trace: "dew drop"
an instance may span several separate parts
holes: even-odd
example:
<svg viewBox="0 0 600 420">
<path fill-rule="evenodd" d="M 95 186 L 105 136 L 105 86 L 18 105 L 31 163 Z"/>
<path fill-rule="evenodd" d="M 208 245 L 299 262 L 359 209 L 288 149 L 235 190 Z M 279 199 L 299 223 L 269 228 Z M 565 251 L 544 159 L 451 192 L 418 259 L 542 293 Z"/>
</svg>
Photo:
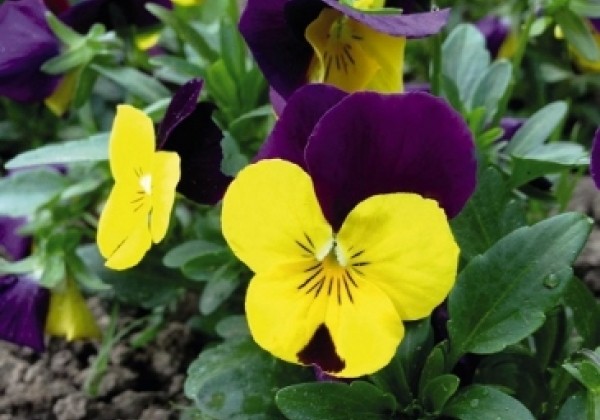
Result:
<svg viewBox="0 0 600 420">
<path fill-rule="evenodd" d="M 547 288 L 552 289 L 558 286 L 560 282 L 559 277 L 554 274 L 550 274 L 545 280 L 544 278 L 543 286 Z"/>
</svg>

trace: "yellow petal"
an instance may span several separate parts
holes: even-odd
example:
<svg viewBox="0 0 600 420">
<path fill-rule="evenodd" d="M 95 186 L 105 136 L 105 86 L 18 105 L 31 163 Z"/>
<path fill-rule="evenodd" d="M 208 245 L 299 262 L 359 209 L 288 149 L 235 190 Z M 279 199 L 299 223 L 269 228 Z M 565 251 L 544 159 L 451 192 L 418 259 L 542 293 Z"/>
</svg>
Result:
<svg viewBox="0 0 600 420">
<path fill-rule="evenodd" d="M 596 61 L 592 61 L 587 59 L 584 55 L 580 53 L 573 47 L 569 45 L 569 50 L 573 56 L 576 64 L 581 70 L 585 72 L 596 73 L 600 72 L 600 60 Z M 593 31 L 593 36 L 595 41 L 598 46 L 600 46 L 600 33 Z"/>
<path fill-rule="evenodd" d="M 111 172 L 116 182 L 127 180 L 131 182 L 137 182 L 142 175 L 150 172 L 155 148 L 154 126 L 151 119 L 143 112 L 129 105 L 118 105 L 109 142 L 109 156 Z"/>
<path fill-rule="evenodd" d="M 76 70 L 69 73 L 65 74 L 52 94 L 44 100 L 46 105 L 56 116 L 62 116 L 67 109 L 74 95 L 75 91 L 81 71 L 80 70 Z"/>
<path fill-rule="evenodd" d="M 459 249 L 454 239 L 444 212 L 435 201 L 423 198 L 419 195 L 398 193 L 373 196 L 360 203 L 352 210 L 343 224 L 337 237 L 337 242 L 346 261 L 347 267 L 353 275 L 360 279 L 371 282 L 389 296 L 402 320 L 413 320 L 425 317 L 444 300 L 454 283 L 457 270 Z"/>
<path fill-rule="evenodd" d="M 50 303 L 45 329 L 48 334 L 56 336 L 63 336 L 69 341 L 76 339 L 91 338 L 101 338 L 101 333 L 94 316 L 90 311 L 81 293 L 73 280 L 67 278 L 64 290 L 52 290 L 51 294 Z"/>
<path fill-rule="evenodd" d="M 501 45 L 498 53 L 497 58 L 501 58 L 510 59 L 514 56 L 517 50 L 518 46 L 518 38 L 516 34 L 511 31 Z"/>
<path fill-rule="evenodd" d="M 153 242 L 158 243 L 165 237 L 169 223 L 171 213 L 175 198 L 175 190 L 180 178 L 180 159 L 177 153 L 161 151 L 154 154 L 154 165 L 152 173 L 152 207 L 150 225 L 150 230 Z"/>
<path fill-rule="evenodd" d="M 136 34 L 135 39 L 135 43 L 138 49 L 143 50 L 143 51 L 148 50 L 153 47 L 158 43 L 160 36 L 160 31 L 158 30 L 148 32 Z"/>
<path fill-rule="evenodd" d="M 107 259 L 106 266 L 115 269 L 124 269 L 136 265 L 143 257 L 151 245 L 151 238 L 149 228 L 149 214 L 151 206 L 151 200 L 150 196 L 141 191 L 135 183 L 131 185 L 125 182 L 115 184 L 100 217 L 97 232 L 97 242 L 101 255 Z"/>
<path fill-rule="evenodd" d="M 332 231 L 325 219 L 315 196 L 312 180 L 299 166 L 283 160 L 274 159 L 260 161 L 243 169 L 230 185 L 223 199 L 222 228 L 225 238 L 236 256 L 255 272 L 267 270 L 277 265 L 285 263 L 311 260 L 317 254 L 331 246 Z"/>
<path fill-rule="evenodd" d="M 349 24 L 355 37 L 359 37 L 356 41 L 360 49 L 376 63 L 378 70 L 371 77 L 366 87 L 366 89 L 384 93 L 398 93 L 403 91 L 403 73 L 404 53 L 406 42 L 406 38 L 402 37 L 395 37 L 378 32 L 371 28 L 356 21 L 350 20 Z"/>
<path fill-rule="evenodd" d="M 317 277 L 312 280 L 313 287 L 301 287 L 307 280 L 307 264 L 291 264 L 279 266 L 265 273 L 259 273 L 251 280 L 246 297 L 246 311 L 252 336 L 259 345 L 279 358 L 293 363 L 316 364 L 332 375 L 340 377 L 356 377 L 375 372 L 385 366 L 392 358 L 403 335 L 403 325 L 391 301 L 381 290 L 365 281 L 360 281 L 355 285 L 344 285 L 340 278 L 327 273 L 321 278 Z"/>
<path fill-rule="evenodd" d="M 314 49 L 315 55 L 309 67 L 308 78 L 310 82 L 325 83 L 333 85 L 347 92 L 352 92 L 363 90 L 369 83 L 380 68 L 377 62 L 362 49 L 363 43 L 359 35 L 352 32 L 356 25 L 349 25 L 350 20 L 334 9 L 324 8 L 316 20 L 309 24 L 305 31 L 305 37 Z"/>
</svg>

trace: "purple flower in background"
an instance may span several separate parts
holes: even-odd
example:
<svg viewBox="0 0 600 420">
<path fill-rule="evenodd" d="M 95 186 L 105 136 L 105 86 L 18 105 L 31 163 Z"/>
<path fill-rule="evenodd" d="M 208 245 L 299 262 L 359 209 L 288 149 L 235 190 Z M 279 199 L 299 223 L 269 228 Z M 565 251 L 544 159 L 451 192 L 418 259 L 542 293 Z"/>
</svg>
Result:
<svg viewBox="0 0 600 420">
<path fill-rule="evenodd" d="M 55 76 L 44 73 L 40 69 L 45 61 L 58 55 L 60 47 L 60 43 L 47 24 L 44 15 L 47 9 L 42 0 L 17 0 L 15 1 L 6 1 L 0 5 L 0 52 L 0 95 L 20 102 L 33 102 L 41 100 L 49 96 L 54 91 L 58 84 L 61 76 Z"/>
<path fill-rule="evenodd" d="M 500 140 L 505 140 L 507 141 L 511 140 L 514 135 L 521 127 L 525 123 L 526 119 L 525 118 L 511 117 L 503 117 L 500 122 L 500 126 L 503 130 L 503 134 Z"/>
<path fill-rule="evenodd" d="M 510 22 L 507 18 L 498 16 L 487 16 L 475 23 L 475 25 L 483 35 L 486 41 L 486 46 L 493 58 L 494 57 L 502 57 L 507 58 L 513 55 L 516 46 L 515 42 L 515 38 L 511 31 L 511 27 Z"/>
<path fill-rule="evenodd" d="M 405 2 L 363 1 L 354 2 L 355 8 L 340 3 L 335 0 L 249 0 L 240 21 L 239 28 L 265 77 L 278 94 L 286 99 L 299 87 L 310 82 L 323 82 L 334 85 L 348 92 L 367 89 L 383 92 L 397 92 L 402 90 L 402 70 L 405 39 L 422 37 L 437 33 L 446 23 L 450 10 L 409 14 L 389 14 L 369 13 L 369 9 L 376 9 L 382 6 L 403 7 Z M 408 6 L 412 6 L 414 2 L 408 2 Z"/>
<path fill-rule="evenodd" d="M 592 146 L 590 168 L 590 172 L 596 186 L 596 187 L 600 189 L 600 127 L 596 132 L 594 138 Z"/>
<path fill-rule="evenodd" d="M 111 29 L 122 26 L 133 25 L 140 28 L 144 28 L 156 25 L 160 22 L 156 17 L 146 10 L 145 5 L 149 3 L 157 4 L 166 8 L 172 8 L 171 0 L 83 0 L 72 6 L 60 15 L 61 20 L 80 33 L 87 33 L 93 24 L 98 23 L 104 24 L 106 28 Z"/>
<path fill-rule="evenodd" d="M 44 351 L 44 329 L 49 306 L 50 292 L 29 275 L 14 274 L 0 276 L 0 339 L 8 341 L 16 344 L 30 347 L 39 352 Z M 0 253 L 2 257 L 12 261 L 22 259 L 29 254 L 32 239 L 20 235 L 18 231 L 25 223 L 25 219 L 0 216 Z"/>
<path fill-rule="evenodd" d="M 232 178 L 223 174 L 220 169 L 223 156 L 221 145 L 223 134 L 211 119 L 215 106 L 209 103 L 197 103 L 203 84 L 200 79 L 193 79 L 181 87 L 175 94 L 166 112 L 158 133 L 158 149 L 176 152 L 180 158 L 181 178 L 177 186 L 177 191 L 190 199 L 203 204 L 214 204 L 221 199 Z"/>
<path fill-rule="evenodd" d="M 257 160 L 279 158 L 287 160 L 298 165 L 310 174 L 324 215 L 334 229 L 338 229 L 349 211 L 366 198 L 374 195 L 395 192 L 412 192 L 437 200 L 450 218 L 458 214 L 474 190 L 476 183 L 476 164 L 472 135 L 461 117 L 442 100 L 421 92 L 392 95 L 382 95 L 371 92 L 360 92 L 349 95 L 334 87 L 323 85 L 308 85 L 297 91 L 289 100 L 279 120 L 257 156 Z"/>
</svg>

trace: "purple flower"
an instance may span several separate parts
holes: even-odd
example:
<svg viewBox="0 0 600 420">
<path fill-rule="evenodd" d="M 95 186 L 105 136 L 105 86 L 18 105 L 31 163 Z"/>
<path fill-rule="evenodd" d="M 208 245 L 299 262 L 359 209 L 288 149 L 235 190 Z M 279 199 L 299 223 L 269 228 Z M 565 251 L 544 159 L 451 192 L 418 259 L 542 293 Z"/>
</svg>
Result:
<svg viewBox="0 0 600 420">
<path fill-rule="evenodd" d="M 193 79 L 181 87 L 175 94 L 166 112 L 158 133 L 158 149 L 176 152 L 180 156 L 181 178 L 177 186 L 177 190 L 188 198 L 202 204 L 214 204 L 221 199 L 225 190 L 231 181 L 231 177 L 224 175 L 220 168 L 223 157 L 221 146 L 223 134 L 213 121 L 211 117 L 215 107 L 209 103 L 197 103 L 203 84 L 200 79 Z"/>
<path fill-rule="evenodd" d="M 486 41 L 486 46 L 492 57 L 510 57 L 514 52 L 515 46 L 515 40 L 514 36 L 511 32 L 511 27 L 510 22 L 506 17 L 492 16 L 487 16 L 478 21 L 475 25 L 483 35 Z"/>
<path fill-rule="evenodd" d="M 77 31 L 83 33 L 87 33 L 93 24 L 98 23 L 104 24 L 106 28 L 111 29 L 127 25 L 132 25 L 142 28 L 150 27 L 159 23 L 158 19 L 145 9 L 146 3 L 154 3 L 166 8 L 171 8 L 173 3 L 169 0 L 84 0 L 72 6 L 60 15 L 61 20 Z"/>
<path fill-rule="evenodd" d="M 40 69 L 43 63 L 49 59 L 58 55 L 60 46 L 59 42 L 48 26 L 44 15 L 47 9 L 42 0 L 10 0 L 0 4 L 0 27 L 2 31 L 0 35 L 0 86 L 0 95 L 20 102 L 33 102 L 41 100 L 49 96 L 54 91 L 61 77 L 44 73 Z"/>
<path fill-rule="evenodd" d="M 596 132 L 594 138 L 592 146 L 590 168 L 590 172 L 595 184 L 598 189 L 600 189 L 600 127 Z"/>
<path fill-rule="evenodd" d="M 474 190 L 476 183 L 476 163 L 472 136 L 463 119 L 442 100 L 422 92 L 388 95 L 366 92 L 347 94 L 333 87 L 322 85 L 308 85 L 298 90 L 289 100 L 280 118 L 256 159 L 282 158 L 299 165 L 311 176 L 320 205 L 327 220 L 337 230 L 349 212 L 360 202 L 373 195 L 397 192 L 412 192 L 438 201 L 449 218 L 458 214 Z"/>
<path fill-rule="evenodd" d="M 365 86 L 378 91 L 392 91 L 401 76 L 401 69 L 405 38 L 417 38 L 437 33 L 446 23 L 450 10 L 410 14 L 375 14 L 352 8 L 333 0 L 249 0 L 240 21 L 239 27 L 256 61 L 270 84 L 283 98 L 287 98 L 299 87 L 310 81 L 323 81 L 337 86 L 347 91 L 362 90 Z M 404 2 L 394 1 L 387 4 L 394 7 L 404 7 Z M 335 43 L 326 34 L 336 32 Z M 410 6 L 415 2 L 408 2 Z"/>
<path fill-rule="evenodd" d="M 526 120 L 525 118 L 511 117 L 503 117 L 500 122 L 500 126 L 503 130 L 503 134 L 500 140 L 504 140 L 508 141 L 511 140 L 514 135 L 518 130 L 524 124 Z"/>
<path fill-rule="evenodd" d="M 29 275 L 11 275 L 0 276 L 0 339 L 12 342 L 16 344 L 30 347 L 37 351 L 44 351 L 44 328 L 49 304 L 50 292 L 45 288 L 40 286 L 38 282 Z M 31 239 L 21 235 L 17 232 L 27 221 L 23 218 L 0 217 L 0 255 L 12 261 L 21 259 L 29 254 Z"/>
</svg>

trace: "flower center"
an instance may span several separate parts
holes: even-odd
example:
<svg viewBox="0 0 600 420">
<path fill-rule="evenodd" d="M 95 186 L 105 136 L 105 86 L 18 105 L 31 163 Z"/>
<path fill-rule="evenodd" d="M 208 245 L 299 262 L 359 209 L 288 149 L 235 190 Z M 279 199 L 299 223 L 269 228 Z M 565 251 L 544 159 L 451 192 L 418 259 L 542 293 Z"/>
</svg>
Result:
<svg viewBox="0 0 600 420">
<path fill-rule="evenodd" d="M 144 174 L 144 175 L 140 177 L 139 182 L 142 189 L 147 195 L 150 195 L 152 191 L 152 178 L 150 174 Z"/>
</svg>

